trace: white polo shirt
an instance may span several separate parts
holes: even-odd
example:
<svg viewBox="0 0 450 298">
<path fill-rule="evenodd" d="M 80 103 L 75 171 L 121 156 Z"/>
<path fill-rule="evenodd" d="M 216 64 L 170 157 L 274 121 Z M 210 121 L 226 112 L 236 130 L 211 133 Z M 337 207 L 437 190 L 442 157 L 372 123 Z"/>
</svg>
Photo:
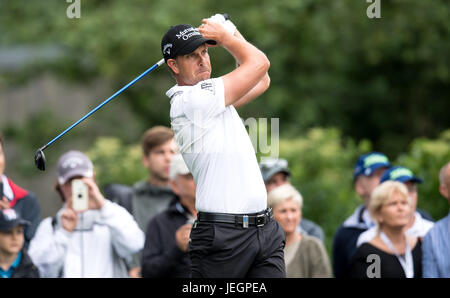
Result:
<svg viewBox="0 0 450 298">
<path fill-rule="evenodd" d="M 224 85 L 222 78 L 216 78 L 203 81 L 193 86 L 174 86 L 166 94 L 171 100 L 171 108 L 170 113 L 171 123 L 180 152 L 196 183 L 196 210 L 206 212 L 231 213 L 239 214 L 259 212 L 267 209 L 267 196 L 265 187 L 252 144 L 242 121 L 233 105 L 225 107 Z"/>
</svg>

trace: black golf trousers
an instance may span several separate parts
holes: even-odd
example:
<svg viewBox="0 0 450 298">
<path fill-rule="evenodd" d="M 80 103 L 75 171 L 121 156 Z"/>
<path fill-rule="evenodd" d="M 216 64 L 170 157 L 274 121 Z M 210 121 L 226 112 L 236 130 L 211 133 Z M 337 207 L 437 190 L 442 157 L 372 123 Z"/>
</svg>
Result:
<svg viewBox="0 0 450 298">
<path fill-rule="evenodd" d="M 191 230 L 189 248 L 189 253 L 191 261 L 191 278 L 282 278 L 286 277 L 284 256 L 285 234 L 279 223 L 272 219 L 262 227 L 252 226 L 245 228 L 235 224 L 223 223 L 196 222 Z"/>
</svg>

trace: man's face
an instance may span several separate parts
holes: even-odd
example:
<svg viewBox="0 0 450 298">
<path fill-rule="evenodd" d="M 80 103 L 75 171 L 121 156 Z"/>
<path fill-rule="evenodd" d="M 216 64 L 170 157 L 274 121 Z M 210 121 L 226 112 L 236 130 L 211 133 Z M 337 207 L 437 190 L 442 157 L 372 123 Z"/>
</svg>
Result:
<svg viewBox="0 0 450 298">
<path fill-rule="evenodd" d="M 415 211 L 417 206 L 418 198 L 418 192 L 417 185 L 415 182 L 409 181 L 404 183 L 408 190 L 408 193 L 412 201 L 412 209 L 414 213 Z"/>
<path fill-rule="evenodd" d="M 169 65 L 175 74 L 179 85 L 186 85 L 191 86 L 196 84 L 201 81 L 209 79 L 211 75 L 211 68 L 210 59 L 207 46 L 203 44 L 190 54 L 177 56 L 176 59 L 169 59 L 168 62 Z"/>
<path fill-rule="evenodd" d="M 174 138 L 165 143 L 152 149 L 147 155 L 143 157 L 143 163 L 145 167 L 149 170 L 151 176 L 158 178 L 159 180 L 163 180 L 168 181 L 169 177 L 169 173 L 170 165 L 172 159 L 176 151 L 176 144 Z"/>
<path fill-rule="evenodd" d="M 3 147 L 1 143 L 0 144 L 0 174 L 1 176 L 4 172 L 5 168 L 5 158 L 3 150 Z"/>
<path fill-rule="evenodd" d="M 17 226 L 12 229 L 7 231 L 0 231 L 0 252 L 3 254 L 9 255 L 16 254 L 21 250 L 24 244 L 24 228 L 21 226 Z"/>
<path fill-rule="evenodd" d="M 379 185 L 381 177 L 386 170 L 387 169 L 383 167 L 378 169 L 373 172 L 371 176 L 360 175 L 357 179 L 355 183 L 355 189 L 358 194 L 363 198 L 366 205 L 367 207 L 369 202 L 372 191 Z"/>
<path fill-rule="evenodd" d="M 289 183 L 290 183 L 287 175 L 283 172 L 278 172 L 269 179 L 265 184 L 267 192 L 269 192 L 273 189 L 284 184 Z"/>
<path fill-rule="evenodd" d="M 179 173 L 176 178 L 172 181 L 171 180 L 171 185 L 173 190 L 180 198 L 195 201 L 196 187 L 192 174 L 180 175 Z"/>
</svg>

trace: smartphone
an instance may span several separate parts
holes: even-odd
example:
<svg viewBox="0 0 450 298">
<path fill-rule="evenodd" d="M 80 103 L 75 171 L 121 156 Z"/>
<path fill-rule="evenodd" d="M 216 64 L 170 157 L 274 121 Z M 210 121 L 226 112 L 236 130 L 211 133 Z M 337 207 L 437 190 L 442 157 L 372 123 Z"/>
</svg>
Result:
<svg viewBox="0 0 450 298">
<path fill-rule="evenodd" d="M 76 179 L 72 180 L 72 208 L 76 211 L 84 211 L 88 209 L 88 189 L 87 185 L 81 180 L 79 179 Z"/>
</svg>

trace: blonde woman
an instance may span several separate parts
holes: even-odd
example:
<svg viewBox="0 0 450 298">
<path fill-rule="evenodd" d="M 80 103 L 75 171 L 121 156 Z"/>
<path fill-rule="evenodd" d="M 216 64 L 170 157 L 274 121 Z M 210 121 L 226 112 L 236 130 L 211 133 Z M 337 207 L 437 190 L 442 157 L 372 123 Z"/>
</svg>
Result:
<svg viewBox="0 0 450 298">
<path fill-rule="evenodd" d="M 421 258 L 422 259 L 421 243 L 418 238 L 406 234 L 406 229 L 413 213 L 412 200 L 405 185 L 403 183 L 395 181 L 387 181 L 379 185 L 373 192 L 369 205 L 369 211 L 377 226 L 377 235 L 368 242 L 361 245 L 351 260 L 350 271 L 350 277 L 359 278 L 377 277 L 382 278 L 416 278 L 422 276 Z"/>
<path fill-rule="evenodd" d="M 286 276 L 289 278 L 298 278 L 331 277 L 331 268 L 328 256 L 322 243 L 318 238 L 311 236 L 303 235 L 296 230 L 301 220 L 302 214 L 301 210 L 303 199 L 299 192 L 290 184 L 285 184 L 275 188 L 268 193 L 268 204 L 273 210 L 274 217 L 282 227 L 286 236 L 286 243 L 284 253 L 286 268 Z"/>
</svg>

